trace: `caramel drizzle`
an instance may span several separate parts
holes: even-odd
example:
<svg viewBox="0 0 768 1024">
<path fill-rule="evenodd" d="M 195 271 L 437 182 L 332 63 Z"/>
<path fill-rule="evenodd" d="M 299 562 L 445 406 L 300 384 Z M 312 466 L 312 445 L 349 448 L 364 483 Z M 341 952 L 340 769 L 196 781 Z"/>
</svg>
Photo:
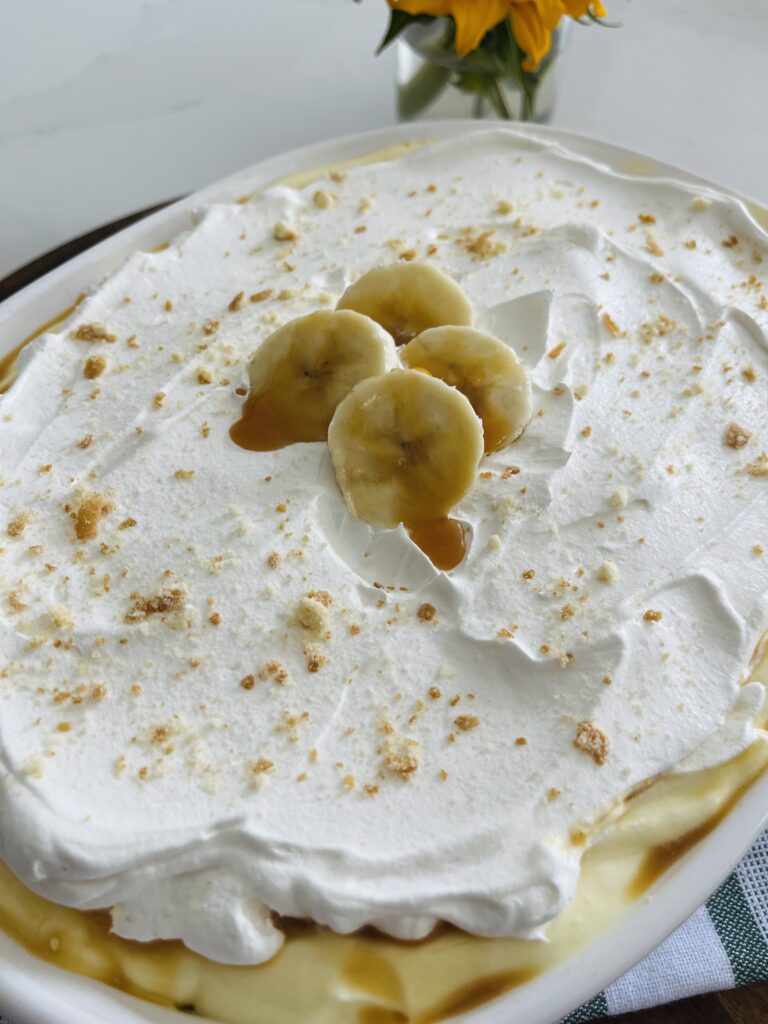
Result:
<svg viewBox="0 0 768 1024">
<path fill-rule="evenodd" d="M 0 394 L 8 390 L 15 379 L 14 368 L 19 355 L 24 348 L 33 341 L 70 317 L 85 296 L 81 293 L 72 305 L 56 315 L 39 327 L 26 337 L 8 354 L 0 358 Z"/>
</svg>

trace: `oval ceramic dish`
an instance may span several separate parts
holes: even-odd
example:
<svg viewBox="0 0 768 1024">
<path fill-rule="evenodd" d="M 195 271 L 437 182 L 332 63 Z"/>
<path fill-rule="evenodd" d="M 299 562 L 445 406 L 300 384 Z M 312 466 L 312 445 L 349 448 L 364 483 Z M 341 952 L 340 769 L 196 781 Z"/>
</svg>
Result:
<svg viewBox="0 0 768 1024">
<path fill-rule="evenodd" d="M 676 863 L 660 880 L 596 941 L 549 971 L 511 992 L 459 1017 L 463 1024 L 553 1024 L 627 970 L 659 944 L 705 900 L 737 862 L 768 820 L 768 773 L 759 778 L 716 829 Z M 304 147 L 260 163 L 149 216 L 99 244 L 15 294 L 0 307 L 0 360 L 14 350 L 24 339 L 77 300 L 78 296 L 103 276 L 117 269 L 128 255 L 139 249 L 151 249 L 192 226 L 195 210 L 208 203 L 235 201 L 279 180 L 365 156 L 391 146 L 460 137 L 477 128 L 475 122 L 444 122 L 400 126 Z M 10 1016 L 15 1024 L 98 1024 L 143 1024 L 148 1021 L 180 1024 L 190 1016 L 161 1008 L 37 959 L 0 932 L 0 1011 Z M 563 143 L 565 147 L 623 173 L 649 175 L 723 189 L 690 174 L 617 147 L 566 132 L 528 127 L 513 130 L 528 137 Z M 747 202 L 751 214 L 766 224 L 766 212 Z"/>
</svg>

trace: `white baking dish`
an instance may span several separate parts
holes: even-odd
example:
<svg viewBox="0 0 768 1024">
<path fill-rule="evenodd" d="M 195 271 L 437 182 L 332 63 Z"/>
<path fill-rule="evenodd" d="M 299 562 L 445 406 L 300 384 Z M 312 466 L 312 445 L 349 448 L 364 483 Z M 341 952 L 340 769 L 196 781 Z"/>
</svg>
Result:
<svg viewBox="0 0 768 1024">
<path fill-rule="evenodd" d="M 664 875 L 654 887 L 593 944 L 531 982 L 461 1017 L 463 1024 L 552 1024 L 616 978 L 649 952 L 701 904 L 738 861 L 768 819 L 768 775 L 754 785 L 719 826 Z M 446 122 L 400 126 L 305 147 L 263 162 L 195 194 L 120 232 L 25 288 L 0 306 L 0 359 L 44 323 L 75 302 L 76 297 L 113 270 L 134 250 L 153 248 L 191 226 L 195 210 L 208 203 L 237 200 L 274 181 L 312 168 L 337 164 L 396 144 L 462 136 L 477 127 L 473 122 Z M 189 1021 L 189 1016 L 163 1009 L 32 957 L 0 932 L 0 1011 L 11 1016 L 16 1024 L 130 1024 Z M 529 136 L 547 138 L 622 172 L 660 175 L 688 183 L 711 184 L 691 175 L 620 148 L 572 134 L 538 127 L 513 129 Z"/>
</svg>

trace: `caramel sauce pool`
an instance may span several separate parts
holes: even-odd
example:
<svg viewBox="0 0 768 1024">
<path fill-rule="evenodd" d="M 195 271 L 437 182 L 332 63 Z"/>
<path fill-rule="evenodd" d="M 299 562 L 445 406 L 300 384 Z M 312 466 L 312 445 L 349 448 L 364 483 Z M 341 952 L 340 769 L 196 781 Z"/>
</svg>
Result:
<svg viewBox="0 0 768 1024">
<path fill-rule="evenodd" d="M 0 393 L 6 391 L 12 382 L 12 371 L 16 360 L 23 346 L 19 346 L 0 359 Z"/>
<path fill-rule="evenodd" d="M 276 414 L 265 395 L 252 393 L 244 402 L 241 412 L 241 417 L 230 429 L 230 436 L 234 443 L 245 450 L 261 452 L 272 451 L 282 448 L 302 440 L 323 440 L 327 438 L 297 438 L 289 430 L 287 424 Z"/>
<path fill-rule="evenodd" d="M 647 853 L 637 873 L 627 888 L 627 897 L 633 901 L 640 897 L 670 868 L 681 858 L 714 830 L 725 818 L 757 778 L 753 778 L 736 790 L 717 812 L 703 822 L 679 837 L 669 841 L 652 847 Z"/>
<path fill-rule="evenodd" d="M 485 454 L 489 454 L 504 446 L 508 440 L 508 425 L 488 407 L 478 405 L 475 410 L 483 423 L 484 449 Z"/>
<path fill-rule="evenodd" d="M 411 539 L 427 556 L 438 570 L 447 571 L 456 567 L 466 556 L 466 531 L 464 525 L 459 521 L 450 517 L 444 517 L 439 519 L 415 524 L 404 524 Z"/>
</svg>

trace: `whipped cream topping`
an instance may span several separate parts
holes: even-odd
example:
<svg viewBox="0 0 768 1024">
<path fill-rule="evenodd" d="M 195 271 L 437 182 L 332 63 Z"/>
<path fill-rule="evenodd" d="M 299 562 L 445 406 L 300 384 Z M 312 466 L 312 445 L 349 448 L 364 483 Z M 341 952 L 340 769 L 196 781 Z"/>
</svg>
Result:
<svg viewBox="0 0 768 1024">
<path fill-rule="evenodd" d="M 115 930 L 137 940 L 177 937 L 212 960 L 263 963 L 283 942 L 271 913 L 309 918 L 344 933 L 370 923 L 402 939 L 423 936 L 442 918 L 477 934 L 536 937 L 574 894 L 585 837 L 634 786 L 660 773 L 718 763 L 747 746 L 764 690 L 743 680 L 768 617 L 768 467 L 766 237 L 735 200 L 664 181 L 634 179 L 507 131 L 492 130 L 296 190 L 276 186 L 249 203 L 204 209 L 196 228 L 157 254 L 138 253 L 82 303 L 63 333 L 44 335 L 24 350 L 19 377 L 0 405 L 0 854 L 31 889 L 58 902 L 81 908 L 112 907 Z M 455 571 L 439 573 L 402 530 L 380 531 L 348 516 L 323 444 L 301 444 L 266 454 L 240 450 L 227 433 L 240 412 L 248 358 L 264 338 L 287 319 L 333 305 L 347 284 L 373 266 L 415 257 L 433 262 L 460 282 L 476 309 L 476 324 L 512 346 L 534 381 L 534 417 L 519 442 L 483 459 L 475 488 L 453 513 L 469 526 L 469 553 Z"/>
</svg>

